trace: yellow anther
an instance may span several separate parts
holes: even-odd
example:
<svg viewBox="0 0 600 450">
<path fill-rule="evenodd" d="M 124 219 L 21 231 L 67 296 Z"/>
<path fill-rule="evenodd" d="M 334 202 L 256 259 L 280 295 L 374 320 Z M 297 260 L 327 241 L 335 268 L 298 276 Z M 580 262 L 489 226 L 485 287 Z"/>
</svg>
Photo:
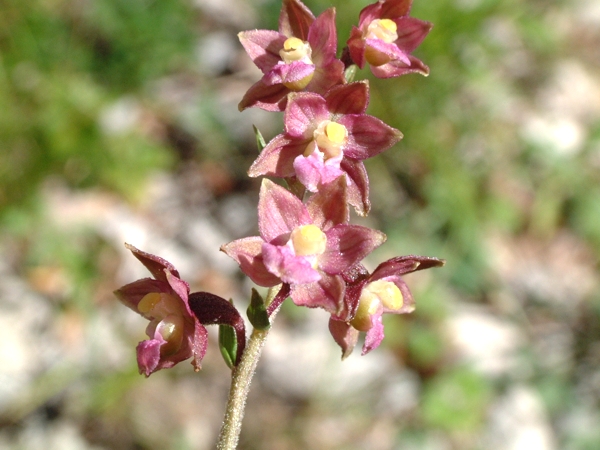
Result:
<svg viewBox="0 0 600 450">
<path fill-rule="evenodd" d="M 369 25 L 367 29 L 366 38 L 374 39 L 378 39 L 386 43 L 392 43 L 398 39 L 397 31 L 397 27 L 396 23 L 389 19 L 377 19 L 372 21 Z"/>
<path fill-rule="evenodd" d="M 371 316 L 376 313 L 381 304 L 377 296 L 364 288 L 359 300 L 359 304 L 355 316 L 350 323 L 354 328 L 360 331 L 367 331 L 372 327 Z"/>
<path fill-rule="evenodd" d="M 327 241 L 326 235 L 322 232 L 320 228 L 314 225 L 306 225 L 297 228 L 292 231 L 290 238 L 295 252 L 297 256 L 319 255 L 325 252 Z"/>
<path fill-rule="evenodd" d="M 294 37 L 293 37 L 286 39 L 286 40 L 283 45 L 284 50 L 289 52 L 290 51 L 296 50 L 304 45 L 304 43 L 301 39 Z"/>
<path fill-rule="evenodd" d="M 317 128 L 313 134 L 316 145 L 324 154 L 325 159 L 336 157 L 340 155 L 342 151 L 342 146 L 346 143 L 348 132 L 344 126 L 338 123 L 329 121 L 323 121 Z"/>
<path fill-rule="evenodd" d="M 397 26 L 395 22 L 389 19 L 379 19 L 379 25 L 392 33 L 396 33 L 397 31 Z"/>
<path fill-rule="evenodd" d="M 313 64 L 310 58 L 312 51 L 310 45 L 298 38 L 294 37 L 290 37 L 284 41 L 283 48 L 279 51 L 279 55 L 285 63 L 290 63 L 296 61 L 303 61 L 309 64 Z"/>
<path fill-rule="evenodd" d="M 354 318 L 350 323 L 356 329 L 360 331 L 367 331 L 372 327 L 371 316 L 376 313 L 381 306 L 391 311 L 397 311 L 401 309 L 403 305 L 403 296 L 399 288 L 392 281 L 376 280 L 366 285 L 362 290 L 357 311 Z"/>
<path fill-rule="evenodd" d="M 335 122 L 329 122 L 325 128 L 325 133 L 330 141 L 333 143 L 344 143 L 347 137 L 348 133 L 346 128 L 342 125 Z"/>
<path fill-rule="evenodd" d="M 377 280 L 368 284 L 362 291 L 367 291 L 376 296 L 386 309 L 396 311 L 403 307 L 403 296 L 399 288 L 392 281 Z"/>
<path fill-rule="evenodd" d="M 137 308 L 140 313 L 145 314 L 150 313 L 154 308 L 161 300 L 161 294 L 156 292 L 146 294 L 143 298 L 142 298 L 138 304 Z"/>
</svg>

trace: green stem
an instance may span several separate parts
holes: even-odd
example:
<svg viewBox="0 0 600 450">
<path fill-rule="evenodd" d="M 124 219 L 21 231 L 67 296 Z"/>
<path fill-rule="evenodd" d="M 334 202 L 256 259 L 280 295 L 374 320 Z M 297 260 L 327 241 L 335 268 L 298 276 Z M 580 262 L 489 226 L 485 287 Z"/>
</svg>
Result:
<svg viewBox="0 0 600 450">
<path fill-rule="evenodd" d="M 228 401 L 217 445 L 217 450 L 235 450 L 238 444 L 247 398 L 251 384 L 261 352 L 269 332 L 270 328 L 263 330 L 253 329 L 252 333 L 248 341 L 239 363 L 232 372 L 232 377 Z M 268 305 L 279 291 L 280 285 L 270 289 L 267 297 L 266 304 Z M 277 310 L 271 314 L 270 318 L 271 324 L 277 312 Z"/>
</svg>

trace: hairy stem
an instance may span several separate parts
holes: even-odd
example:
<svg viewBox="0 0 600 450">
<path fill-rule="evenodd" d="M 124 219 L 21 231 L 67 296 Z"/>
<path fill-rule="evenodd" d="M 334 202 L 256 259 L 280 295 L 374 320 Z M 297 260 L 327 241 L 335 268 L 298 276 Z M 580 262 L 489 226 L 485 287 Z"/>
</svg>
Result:
<svg viewBox="0 0 600 450">
<path fill-rule="evenodd" d="M 248 341 L 238 366 L 233 370 L 229 396 L 224 418 L 217 445 L 217 450 L 236 450 L 241 429 L 247 398 L 254 373 L 270 328 L 263 330 L 253 329 L 252 333 Z M 268 305 L 279 291 L 281 285 L 270 288 L 266 302 Z M 277 310 L 270 315 L 271 325 L 277 312 Z"/>
</svg>

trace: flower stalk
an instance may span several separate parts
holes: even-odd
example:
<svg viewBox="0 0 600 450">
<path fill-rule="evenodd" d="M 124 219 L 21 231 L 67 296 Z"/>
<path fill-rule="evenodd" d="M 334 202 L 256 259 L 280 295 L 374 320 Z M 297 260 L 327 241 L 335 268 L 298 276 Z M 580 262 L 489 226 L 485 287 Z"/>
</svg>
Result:
<svg viewBox="0 0 600 450">
<path fill-rule="evenodd" d="M 239 363 L 233 370 L 228 400 L 225 411 L 223 423 L 220 432 L 217 445 L 217 450 L 233 450 L 237 448 L 240 433 L 248 395 L 254 374 L 270 329 L 270 328 L 260 329 L 254 328 L 248 341 Z M 282 286 L 277 286 L 270 289 L 267 298 L 267 304 L 271 303 Z M 279 306 L 270 315 L 271 322 L 275 317 L 279 309 Z"/>
</svg>

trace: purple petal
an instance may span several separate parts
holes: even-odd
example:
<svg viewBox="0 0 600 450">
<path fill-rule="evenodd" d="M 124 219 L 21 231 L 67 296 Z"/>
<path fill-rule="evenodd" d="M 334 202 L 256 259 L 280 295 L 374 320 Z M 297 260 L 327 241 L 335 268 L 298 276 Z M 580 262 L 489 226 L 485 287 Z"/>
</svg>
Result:
<svg viewBox="0 0 600 450">
<path fill-rule="evenodd" d="M 315 74 L 309 84 L 306 86 L 305 91 L 314 92 L 323 95 L 325 95 L 330 88 L 336 85 L 345 83 L 344 72 L 345 67 L 343 62 L 337 59 L 333 58 L 329 61 L 325 61 L 321 64 L 316 65 Z"/>
<path fill-rule="evenodd" d="M 329 274 L 338 274 L 359 262 L 361 260 L 373 250 L 384 242 L 386 238 L 385 234 L 379 231 L 356 225 L 337 225 L 326 232 L 327 240 L 327 250 L 319 257 L 319 268 Z"/>
<path fill-rule="evenodd" d="M 342 155 L 338 158 L 331 158 L 324 162 L 324 156 L 322 152 L 316 150 L 307 157 L 300 155 L 296 157 L 293 164 L 294 170 L 299 181 L 311 192 L 317 192 L 321 184 L 330 183 L 344 174 L 339 165 L 341 161 Z"/>
<path fill-rule="evenodd" d="M 267 111 L 271 111 L 276 112 L 284 110 L 287 104 L 287 96 L 290 91 L 291 90 L 282 84 L 267 86 L 261 79 L 250 87 L 237 107 L 241 111 L 247 108 L 252 107 L 257 107 Z"/>
<path fill-rule="evenodd" d="M 136 349 L 137 355 L 137 360 L 139 371 L 147 377 L 156 371 L 160 369 L 159 365 L 160 359 L 160 346 L 166 341 L 162 341 L 155 339 L 150 340 L 146 340 L 139 343 Z"/>
<path fill-rule="evenodd" d="M 191 315 L 188 305 L 189 284 L 175 276 L 169 271 L 165 270 L 166 277 L 169 284 L 173 290 L 180 298 L 187 309 L 188 313 Z"/>
<path fill-rule="evenodd" d="M 358 160 L 363 160 L 376 155 L 389 148 L 402 139 L 403 135 L 400 131 L 389 126 L 376 117 L 364 114 L 353 114 L 344 116 L 337 121 L 348 129 L 348 141 L 344 149 L 344 156 Z"/>
<path fill-rule="evenodd" d="M 369 97 L 369 89 L 368 80 L 342 85 L 335 86 L 325 95 L 328 110 L 333 114 L 363 114 L 367 108 Z"/>
<path fill-rule="evenodd" d="M 353 350 L 358 340 L 359 332 L 349 324 L 345 322 L 333 319 L 330 319 L 329 324 L 329 329 L 335 341 L 342 349 L 342 360 L 348 357 Z"/>
<path fill-rule="evenodd" d="M 380 1 L 369 5 L 362 9 L 359 15 L 359 28 L 363 29 L 363 27 L 367 27 L 373 20 L 381 18 L 381 13 L 382 1 Z"/>
<path fill-rule="evenodd" d="M 279 52 L 283 47 L 286 37 L 282 34 L 278 32 L 270 30 L 252 30 L 252 31 L 239 32 L 238 36 L 241 43 L 251 59 L 263 73 L 269 72 L 281 59 Z"/>
<path fill-rule="evenodd" d="M 365 45 L 375 51 L 379 53 L 387 56 L 387 60 L 381 61 L 378 65 L 392 61 L 399 61 L 405 64 L 409 64 L 410 62 L 409 58 L 407 53 L 405 52 L 394 43 L 387 43 L 379 39 L 365 39 Z M 383 56 L 379 56 L 380 59 L 383 59 Z"/>
<path fill-rule="evenodd" d="M 349 222 L 349 211 L 346 199 L 346 176 L 341 176 L 332 182 L 324 185 L 307 201 L 307 208 L 314 224 L 324 231 L 326 231 L 336 225 Z"/>
<path fill-rule="evenodd" d="M 347 44 L 352 61 L 361 69 L 366 65 L 365 52 L 366 46 L 362 31 L 359 28 L 353 27 L 352 28 L 349 39 L 348 38 Z"/>
<path fill-rule="evenodd" d="M 262 254 L 265 265 L 270 272 L 279 278 L 285 283 L 292 285 L 301 284 L 312 283 L 321 279 L 320 273 L 312 267 L 311 263 L 306 257 L 300 256 L 296 256 L 288 246 L 278 246 L 267 243 L 262 245 Z"/>
<path fill-rule="evenodd" d="M 412 2 L 412 0 L 385 0 L 382 2 L 380 2 L 381 6 L 380 13 L 380 18 L 393 18 L 407 15 L 410 13 Z"/>
<path fill-rule="evenodd" d="M 267 73 L 265 75 L 262 80 L 267 86 L 296 82 L 313 75 L 315 71 L 315 66 L 301 61 L 296 61 L 288 64 L 277 64 Z"/>
<path fill-rule="evenodd" d="M 279 279 L 268 271 L 264 264 L 262 257 L 262 249 L 263 239 L 259 237 L 249 237 L 230 242 L 222 246 L 221 250 L 237 262 L 240 266 L 241 271 L 251 278 L 253 282 L 260 286 L 271 287 L 280 283 Z"/>
<path fill-rule="evenodd" d="M 382 79 L 401 76 L 411 73 L 419 73 L 425 76 L 429 75 L 429 69 L 422 61 L 411 55 L 409 55 L 410 63 L 408 66 L 399 61 L 392 61 L 379 67 L 371 66 L 371 70 L 374 76 Z"/>
<path fill-rule="evenodd" d="M 337 50 L 337 35 L 335 23 L 335 8 L 329 8 L 316 19 L 310 27 L 307 40 L 311 47 L 312 51 L 312 61 L 318 66 L 322 66 L 334 58 Z"/>
<path fill-rule="evenodd" d="M 434 267 L 440 267 L 444 265 L 446 261 L 433 257 L 429 257 L 413 255 L 406 255 L 392 258 L 378 265 L 371 275 L 371 280 L 375 280 L 391 276 L 402 275 L 416 271 Z"/>
<path fill-rule="evenodd" d="M 398 39 L 394 42 L 401 50 L 407 53 L 411 53 L 421 44 L 432 28 L 433 24 L 429 22 L 410 17 L 400 17 L 394 20 L 397 26 Z"/>
<path fill-rule="evenodd" d="M 284 134 L 280 134 L 271 140 L 263 150 L 247 172 L 250 177 L 257 177 L 262 175 L 282 177 L 290 177 L 295 175 L 293 164 L 295 158 L 304 152 L 309 142 L 305 140 L 292 139 L 288 136 Z"/>
<path fill-rule="evenodd" d="M 347 193 L 348 197 L 348 203 L 354 207 L 357 213 L 362 216 L 366 216 L 370 212 L 369 189 L 369 183 L 366 170 L 362 162 L 348 158 L 344 158 L 339 166 L 346 172 L 349 182 Z"/>
<path fill-rule="evenodd" d="M 322 274 L 322 279 L 315 283 L 292 286 L 291 297 L 293 301 L 296 305 L 309 307 L 313 308 L 318 307 L 322 308 L 332 314 L 337 314 L 342 306 L 345 289 L 345 284 L 343 280 L 340 276 L 331 276 L 326 274 Z"/>
<path fill-rule="evenodd" d="M 197 321 L 195 321 L 194 333 L 189 344 L 191 348 L 193 357 L 192 364 L 194 366 L 194 370 L 197 371 L 201 369 L 201 362 L 206 352 L 208 344 L 208 333 L 205 327 Z"/>
<path fill-rule="evenodd" d="M 173 265 L 161 257 L 144 252 L 125 242 L 125 247 L 130 250 L 139 261 L 148 269 L 155 279 L 165 282 L 167 281 L 164 271 L 164 269 L 170 270 L 175 276 L 179 277 L 179 274 Z"/>
<path fill-rule="evenodd" d="M 268 179 L 264 179 L 260 191 L 258 209 L 258 222 L 260 234 L 266 242 L 271 242 L 280 237 L 288 234 L 297 227 L 311 223 L 310 215 L 301 200 L 300 200 L 283 187 L 277 185 Z"/>
<path fill-rule="evenodd" d="M 300 1 L 296 0 L 284 0 L 280 14 L 279 21 L 279 31 L 288 37 L 296 37 L 306 41 L 307 39 L 310 25 L 314 22 L 315 18 L 311 11 Z"/>
<path fill-rule="evenodd" d="M 330 119 L 330 115 L 327 109 L 325 99 L 318 94 L 309 92 L 298 93 L 290 94 L 284 117 L 284 124 L 286 133 L 292 137 L 306 139 L 312 139 L 312 133 L 322 121 Z"/>
<path fill-rule="evenodd" d="M 371 321 L 372 325 L 370 329 L 366 332 L 365 341 L 362 350 L 362 355 L 365 355 L 371 351 L 379 346 L 384 337 L 384 328 L 381 314 L 375 314 L 371 316 Z"/>
</svg>

